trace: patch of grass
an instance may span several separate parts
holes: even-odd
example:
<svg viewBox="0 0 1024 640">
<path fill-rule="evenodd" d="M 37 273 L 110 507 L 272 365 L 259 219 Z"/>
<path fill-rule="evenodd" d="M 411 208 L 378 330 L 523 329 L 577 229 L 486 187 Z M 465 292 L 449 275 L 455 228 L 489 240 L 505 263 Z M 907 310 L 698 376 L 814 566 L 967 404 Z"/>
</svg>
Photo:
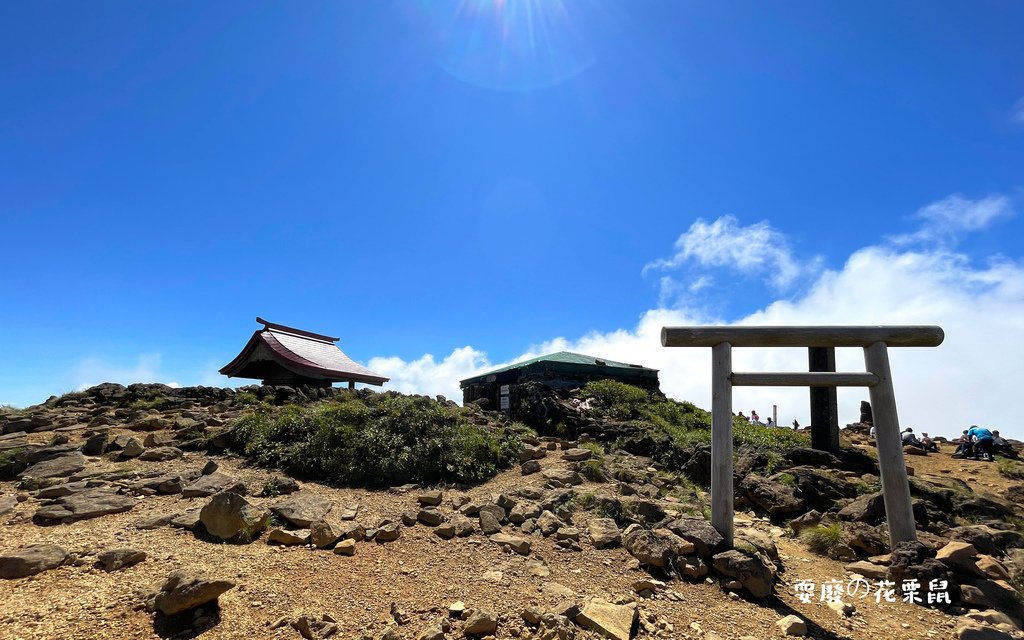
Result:
<svg viewBox="0 0 1024 640">
<path fill-rule="evenodd" d="M 168 402 L 168 398 L 162 394 L 158 389 L 150 389 L 144 397 L 136 399 L 128 405 L 129 409 L 135 411 L 147 411 L 159 409 Z"/>
<path fill-rule="evenodd" d="M 597 458 L 602 458 L 604 455 L 604 448 L 602 444 L 598 442 L 594 441 L 589 441 L 578 444 L 579 448 L 585 449 L 591 451 L 593 455 Z"/>
<path fill-rule="evenodd" d="M 481 482 L 516 462 L 523 443 L 514 431 L 497 423 L 482 427 L 469 421 L 459 408 L 422 396 L 408 396 L 391 392 L 370 395 L 344 394 L 338 400 L 312 405 L 287 405 L 277 408 L 259 404 L 232 424 L 235 447 L 260 466 L 283 468 L 290 475 L 315 479 L 327 483 L 377 486 L 413 482 L 432 485 L 444 482 Z"/>
<path fill-rule="evenodd" d="M 814 552 L 821 555 L 827 555 L 829 551 L 842 544 L 842 528 L 839 522 L 828 525 L 818 525 L 803 529 L 799 535 L 799 539 L 802 541 Z"/>
<path fill-rule="evenodd" d="M 858 495 L 863 495 L 877 492 L 881 490 L 880 482 L 874 482 L 858 481 L 853 483 L 854 486 Z"/>
<path fill-rule="evenodd" d="M 249 392 L 240 392 L 235 395 L 236 403 L 246 406 L 253 406 L 259 404 L 259 400 L 255 393 Z"/>
<path fill-rule="evenodd" d="M 781 473 L 775 478 L 779 483 L 791 488 L 797 488 L 797 482 L 796 478 L 793 474 L 789 473 Z"/>
<path fill-rule="evenodd" d="M 997 469 L 1000 474 L 1008 478 L 1019 480 L 1024 479 L 1024 463 L 1004 458 L 997 461 Z"/>
<path fill-rule="evenodd" d="M 17 448 L 4 451 L 0 451 L 0 479 L 7 480 L 13 480 L 16 476 L 25 465 L 16 461 L 17 455 L 22 452 L 25 448 Z"/>
<path fill-rule="evenodd" d="M 599 458 L 593 458 L 583 462 L 580 468 L 580 472 L 584 477 L 592 482 L 606 482 L 608 478 L 604 467 L 603 460 Z"/>
<path fill-rule="evenodd" d="M 259 495 L 266 497 L 275 497 L 281 495 L 281 482 L 280 478 L 276 476 L 272 476 L 269 480 L 265 482 Z"/>
</svg>

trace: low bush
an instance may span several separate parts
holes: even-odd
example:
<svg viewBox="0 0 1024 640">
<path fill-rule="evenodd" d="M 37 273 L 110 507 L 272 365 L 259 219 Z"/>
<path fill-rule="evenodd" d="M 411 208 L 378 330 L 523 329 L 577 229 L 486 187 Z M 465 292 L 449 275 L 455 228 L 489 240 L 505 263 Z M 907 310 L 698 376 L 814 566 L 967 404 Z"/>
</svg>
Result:
<svg viewBox="0 0 1024 640">
<path fill-rule="evenodd" d="M 425 397 L 386 392 L 381 394 L 347 393 L 331 401 L 313 405 L 254 406 L 232 426 L 234 446 L 260 466 L 281 468 L 293 475 L 334 484 L 383 485 L 413 482 L 431 484 L 442 482 L 479 482 L 516 463 L 522 443 L 513 430 L 497 424 L 479 426 L 466 419 L 467 410 Z"/>
<path fill-rule="evenodd" d="M 1010 459 L 1000 459 L 997 463 L 997 469 L 1000 474 L 1006 477 L 1017 480 L 1024 479 L 1024 464 Z"/>
<path fill-rule="evenodd" d="M 827 555 L 829 551 L 842 544 L 842 529 L 840 523 L 836 523 L 825 525 L 818 525 L 806 528 L 800 532 L 799 537 L 813 552 L 823 555 Z"/>
</svg>

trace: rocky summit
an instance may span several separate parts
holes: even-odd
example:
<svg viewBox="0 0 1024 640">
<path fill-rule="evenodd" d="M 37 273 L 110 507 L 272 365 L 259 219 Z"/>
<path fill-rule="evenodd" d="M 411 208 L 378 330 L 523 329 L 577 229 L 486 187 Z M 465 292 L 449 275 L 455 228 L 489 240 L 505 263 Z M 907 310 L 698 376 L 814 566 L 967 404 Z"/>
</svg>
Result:
<svg viewBox="0 0 1024 640">
<path fill-rule="evenodd" d="M 890 547 L 874 450 L 860 424 L 844 431 L 839 452 L 816 452 L 799 432 L 763 430 L 751 441 L 737 441 L 735 468 L 736 530 L 732 549 L 707 520 L 709 446 L 697 430 L 707 416 L 698 409 L 656 396 L 625 408 L 599 389 L 534 391 L 549 410 L 517 423 L 472 403 L 462 408 L 444 399 L 333 389 L 252 386 L 240 389 L 105 384 L 22 409 L 0 409 L 0 635 L 16 638 L 102 637 L 307 638 L 411 639 L 502 638 L 566 639 L 839 637 L 844 638 L 1019 638 L 1024 612 L 1017 589 L 1024 581 L 1023 488 L 1009 464 L 953 459 L 946 450 L 912 458 L 911 485 L 919 541 Z M 689 427 L 672 426 L 684 414 Z"/>
</svg>

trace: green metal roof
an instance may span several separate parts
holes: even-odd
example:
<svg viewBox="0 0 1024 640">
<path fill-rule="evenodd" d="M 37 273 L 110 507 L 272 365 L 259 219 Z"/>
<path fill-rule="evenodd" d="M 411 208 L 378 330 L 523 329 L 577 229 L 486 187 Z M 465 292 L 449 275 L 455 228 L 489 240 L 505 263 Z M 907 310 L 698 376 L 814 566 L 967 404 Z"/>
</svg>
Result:
<svg viewBox="0 0 1024 640">
<path fill-rule="evenodd" d="M 595 366 L 600 366 L 633 370 L 658 371 L 639 365 L 624 363 L 566 351 L 562 351 L 515 363 L 501 368 L 472 376 L 460 382 L 465 382 L 476 379 L 516 369 L 524 368 L 536 363 L 547 362 Z"/>
</svg>

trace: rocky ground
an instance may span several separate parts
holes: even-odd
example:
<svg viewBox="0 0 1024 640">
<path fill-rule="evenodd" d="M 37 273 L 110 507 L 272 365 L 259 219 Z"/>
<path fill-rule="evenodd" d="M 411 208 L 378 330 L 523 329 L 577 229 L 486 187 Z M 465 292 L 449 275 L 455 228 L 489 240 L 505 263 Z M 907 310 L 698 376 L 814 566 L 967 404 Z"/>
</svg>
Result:
<svg viewBox="0 0 1024 640">
<path fill-rule="evenodd" d="M 945 453 L 909 458 L 922 544 L 889 552 L 870 456 L 854 448 L 836 458 L 808 450 L 795 452 L 769 473 L 758 465 L 759 451 L 740 451 L 737 463 L 737 551 L 725 551 L 700 514 L 708 499 L 701 487 L 701 449 L 682 474 L 627 452 L 606 451 L 596 442 L 528 439 L 519 465 L 478 486 L 403 487 L 375 490 L 330 487 L 253 467 L 223 448 L 231 422 L 250 402 L 219 389 L 118 388 L 113 384 L 0 417 L 0 470 L 13 476 L 0 486 L 0 638 L 126 638 L 171 637 L 238 638 L 461 638 L 763 638 L 805 634 L 819 638 L 1023 638 L 1016 630 L 1021 612 L 1015 589 L 1024 539 L 1015 529 L 1015 486 L 988 463 L 953 460 Z M 821 585 L 833 579 L 848 585 L 855 573 L 869 580 L 947 579 L 950 603 L 939 608 L 883 600 L 847 594 L 831 605 L 821 599 Z M 793 531 L 837 521 L 843 538 L 824 555 L 813 553 Z M 814 596 L 801 598 L 797 585 L 815 584 Z"/>
</svg>

